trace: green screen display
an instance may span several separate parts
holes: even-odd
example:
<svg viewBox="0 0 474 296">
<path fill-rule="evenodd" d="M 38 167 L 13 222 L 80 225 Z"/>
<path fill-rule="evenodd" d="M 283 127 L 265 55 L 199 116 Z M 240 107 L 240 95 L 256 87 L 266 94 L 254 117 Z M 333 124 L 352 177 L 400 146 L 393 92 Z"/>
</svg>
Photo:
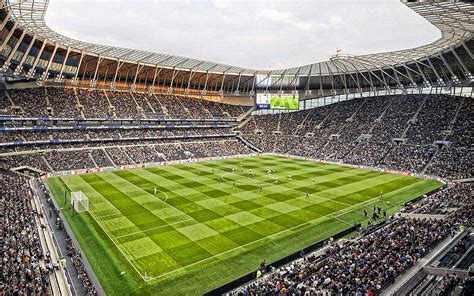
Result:
<svg viewBox="0 0 474 296">
<path fill-rule="evenodd" d="M 292 94 L 290 95 L 273 95 L 271 96 L 270 105 L 270 109 L 279 110 L 298 110 L 299 108 L 299 98 L 298 94 L 294 95 Z"/>
</svg>

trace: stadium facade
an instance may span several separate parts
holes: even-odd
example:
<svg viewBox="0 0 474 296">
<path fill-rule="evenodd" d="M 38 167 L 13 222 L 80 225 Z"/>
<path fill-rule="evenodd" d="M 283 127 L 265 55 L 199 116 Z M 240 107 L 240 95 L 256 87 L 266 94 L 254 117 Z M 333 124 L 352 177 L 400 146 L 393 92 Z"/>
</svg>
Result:
<svg viewBox="0 0 474 296">
<path fill-rule="evenodd" d="M 432 43 L 415 48 L 375 54 L 336 56 L 327 61 L 287 69 L 269 70 L 251 69 L 178 56 L 83 42 L 61 35 L 47 26 L 45 18 L 49 0 L 25 0 L 21 1 L 3 0 L 0 15 L 1 43 L 0 48 L 0 70 L 3 76 L 34 80 L 41 84 L 62 84 L 69 86 L 137 91 L 202 96 L 253 96 L 256 91 L 298 91 L 303 99 L 327 96 L 402 91 L 419 91 L 424 88 L 450 91 L 458 86 L 468 87 L 463 91 L 458 87 L 458 91 L 471 93 L 474 80 L 474 42 L 472 38 L 474 30 L 474 5 L 466 1 L 418 1 L 402 0 L 401 2 L 427 20 L 441 31 L 441 37 Z"/>
</svg>

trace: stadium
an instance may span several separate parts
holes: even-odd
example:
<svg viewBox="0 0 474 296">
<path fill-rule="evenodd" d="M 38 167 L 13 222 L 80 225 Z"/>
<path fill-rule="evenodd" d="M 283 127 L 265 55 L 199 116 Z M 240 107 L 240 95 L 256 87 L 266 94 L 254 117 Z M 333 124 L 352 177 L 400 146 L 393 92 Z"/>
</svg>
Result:
<svg viewBox="0 0 474 296">
<path fill-rule="evenodd" d="M 442 37 L 427 45 L 395 51 L 357 55 L 337 54 L 325 61 L 277 70 L 259 70 L 198 59 L 80 41 L 54 31 L 44 21 L 50 0 L 0 0 L 0 188 L 2 216 L 0 295 L 420 295 L 474 295 L 473 183 L 474 5 L 471 1 L 443 1 L 403 0 L 399 2 L 438 29 Z"/>
</svg>

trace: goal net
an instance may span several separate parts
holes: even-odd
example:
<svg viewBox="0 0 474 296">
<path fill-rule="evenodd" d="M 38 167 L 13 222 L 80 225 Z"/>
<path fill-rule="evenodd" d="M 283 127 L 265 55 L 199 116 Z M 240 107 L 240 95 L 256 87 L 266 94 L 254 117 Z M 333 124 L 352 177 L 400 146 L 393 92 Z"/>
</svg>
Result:
<svg viewBox="0 0 474 296">
<path fill-rule="evenodd" d="M 89 209 L 89 200 L 86 196 L 82 191 L 78 191 L 80 192 L 71 192 L 71 203 L 73 206 L 74 210 L 78 213 L 79 213 L 90 210 Z"/>
</svg>

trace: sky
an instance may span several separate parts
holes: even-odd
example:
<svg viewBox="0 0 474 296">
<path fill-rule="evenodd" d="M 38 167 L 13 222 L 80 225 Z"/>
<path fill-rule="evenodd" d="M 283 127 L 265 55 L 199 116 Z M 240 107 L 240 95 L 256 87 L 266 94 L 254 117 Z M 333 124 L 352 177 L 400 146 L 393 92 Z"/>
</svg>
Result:
<svg viewBox="0 0 474 296">
<path fill-rule="evenodd" d="M 329 59 L 340 48 L 342 54 L 367 54 L 416 47 L 432 42 L 440 37 L 440 31 L 423 18 L 397 0 L 126 0 L 50 0 L 46 21 L 51 28 L 69 37 L 90 42 L 177 55 L 255 69 L 277 69 L 304 65 Z"/>
</svg>

